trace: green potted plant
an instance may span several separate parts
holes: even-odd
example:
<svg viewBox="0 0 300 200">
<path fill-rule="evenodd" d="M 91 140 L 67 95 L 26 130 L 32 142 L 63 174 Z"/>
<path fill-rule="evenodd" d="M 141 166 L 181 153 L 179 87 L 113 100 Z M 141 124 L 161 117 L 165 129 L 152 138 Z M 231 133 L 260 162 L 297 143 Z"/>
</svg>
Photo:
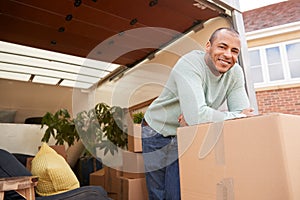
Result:
<svg viewBox="0 0 300 200">
<path fill-rule="evenodd" d="M 111 107 L 104 103 L 100 103 L 95 106 L 95 108 L 88 111 L 83 111 L 77 114 L 76 119 L 71 119 L 69 112 L 65 109 L 60 109 L 54 114 L 48 112 L 42 117 L 41 129 L 47 124 L 47 128 L 42 139 L 43 142 L 48 142 L 51 136 L 55 139 L 57 145 L 62 145 L 66 142 L 70 146 L 74 144 L 74 142 L 78 141 L 81 135 L 88 150 L 92 150 L 96 148 L 104 149 L 105 153 L 111 152 L 111 154 L 114 154 L 118 147 L 125 149 L 127 148 L 127 131 L 125 121 L 124 109 L 118 106 Z"/>
<path fill-rule="evenodd" d="M 76 127 L 81 139 L 85 146 L 92 155 L 98 156 L 96 149 L 103 150 L 104 156 L 110 152 L 113 156 L 115 152 L 118 152 L 118 147 L 125 149 L 127 148 L 127 134 L 126 125 L 124 122 L 124 109 L 117 106 L 111 107 L 104 103 L 99 103 L 92 109 L 88 111 L 83 111 L 77 114 L 75 121 Z M 101 160 L 105 162 L 102 158 Z"/>
<path fill-rule="evenodd" d="M 51 137 L 53 137 L 55 141 L 55 145 L 51 147 L 55 149 L 64 147 L 65 150 L 65 142 L 68 146 L 66 152 L 66 157 L 67 161 L 71 167 L 74 167 L 85 148 L 79 139 L 79 136 L 75 126 L 74 120 L 72 119 L 70 114 L 67 109 L 60 109 L 53 114 L 48 112 L 42 117 L 41 124 L 41 128 L 46 127 L 46 129 L 42 138 L 42 142 L 48 143 Z"/>
<path fill-rule="evenodd" d="M 118 151 L 118 147 L 123 149 L 127 149 L 127 142 L 128 144 L 127 135 L 127 130 L 125 116 L 124 111 L 125 110 L 118 106 L 111 107 L 104 103 L 100 103 L 95 106 L 95 108 L 88 111 L 79 112 L 75 120 L 76 127 L 86 147 L 90 150 L 92 154 L 96 152 L 96 148 L 104 149 L 104 156 L 109 152 L 113 155 Z"/>
<path fill-rule="evenodd" d="M 124 149 L 127 149 L 127 142 L 128 144 L 127 135 L 127 127 L 125 117 L 125 110 L 118 106 L 109 107 L 106 103 L 100 103 L 95 106 L 95 110 L 98 121 L 105 137 L 107 137 L 108 138 L 104 141 L 109 141 L 114 144 L 114 148 L 113 149 L 109 149 L 113 155 L 113 153 L 111 150 L 117 151 L 117 147 Z M 99 145 L 100 149 L 106 148 L 106 147 L 103 139 L 102 141 L 102 145 Z"/>
<path fill-rule="evenodd" d="M 94 169 L 95 164 L 93 156 L 95 156 L 97 148 L 104 150 L 104 156 L 109 152 L 113 155 L 118 151 L 118 147 L 125 149 L 127 148 L 127 132 L 126 125 L 123 123 L 124 119 L 124 109 L 117 106 L 111 107 L 104 103 L 100 103 L 95 106 L 95 108 L 88 111 L 83 111 L 77 114 L 76 119 L 71 119 L 69 112 L 65 109 L 60 109 L 54 114 L 47 112 L 42 119 L 42 128 L 47 124 L 47 128 L 41 141 L 48 142 L 51 136 L 56 140 L 56 144 L 62 145 L 66 142 L 69 146 L 73 146 L 75 142 L 83 143 L 85 148 L 84 155 L 80 157 L 80 154 L 77 158 L 78 162 L 74 164 L 75 169 L 81 185 L 85 185 L 89 183 L 89 173 L 98 169 Z"/>
</svg>

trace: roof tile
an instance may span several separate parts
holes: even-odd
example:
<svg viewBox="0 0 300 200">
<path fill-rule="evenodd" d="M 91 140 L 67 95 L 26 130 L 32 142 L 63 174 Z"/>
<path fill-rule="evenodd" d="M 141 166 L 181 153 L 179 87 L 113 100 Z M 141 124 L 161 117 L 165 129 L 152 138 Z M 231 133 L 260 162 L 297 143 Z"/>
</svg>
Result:
<svg viewBox="0 0 300 200">
<path fill-rule="evenodd" d="M 300 21 L 300 0 L 288 0 L 290 1 L 282 2 L 255 9 L 247 11 L 242 13 L 243 15 L 245 27 L 246 32 L 249 32 L 261 29 L 277 26 L 294 22 Z"/>
</svg>

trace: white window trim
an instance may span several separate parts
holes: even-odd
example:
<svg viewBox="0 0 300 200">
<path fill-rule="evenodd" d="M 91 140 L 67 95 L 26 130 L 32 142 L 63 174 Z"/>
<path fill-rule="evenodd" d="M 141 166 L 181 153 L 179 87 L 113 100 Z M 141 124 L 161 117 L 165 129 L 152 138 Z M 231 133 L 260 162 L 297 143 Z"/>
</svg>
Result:
<svg viewBox="0 0 300 200">
<path fill-rule="evenodd" d="M 259 54 L 261 59 L 263 78 L 263 82 L 259 83 L 254 83 L 254 88 L 259 88 L 284 85 L 300 83 L 300 78 L 291 78 L 290 71 L 287 57 L 286 46 L 287 45 L 300 42 L 300 39 L 295 39 L 297 40 L 292 40 L 284 42 L 276 43 L 250 48 L 249 47 L 248 51 L 257 50 L 259 50 Z M 268 48 L 272 48 L 273 47 L 279 47 L 282 64 L 283 68 L 284 78 L 283 80 L 274 81 L 270 81 L 270 79 L 267 62 L 266 51 L 264 51 Z"/>
</svg>

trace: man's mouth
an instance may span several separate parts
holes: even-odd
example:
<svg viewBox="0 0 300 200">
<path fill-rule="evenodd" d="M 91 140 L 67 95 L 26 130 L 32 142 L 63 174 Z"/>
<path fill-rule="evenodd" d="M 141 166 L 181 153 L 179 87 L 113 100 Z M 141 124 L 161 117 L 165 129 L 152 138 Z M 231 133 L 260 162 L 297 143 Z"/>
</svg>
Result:
<svg viewBox="0 0 300 200">
<path fill-rule="evenodd" d="M 231 63 L 231 62 L 226 60 L 220 59 L 217 60 L 223 65 L 230 65 Z"/>
</svg>

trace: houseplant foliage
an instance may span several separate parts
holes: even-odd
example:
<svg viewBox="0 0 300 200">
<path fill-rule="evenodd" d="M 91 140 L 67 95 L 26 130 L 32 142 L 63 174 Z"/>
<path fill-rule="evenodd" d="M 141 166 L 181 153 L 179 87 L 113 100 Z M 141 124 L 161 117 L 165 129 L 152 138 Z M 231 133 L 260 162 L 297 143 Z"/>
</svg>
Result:
<svg viewBox="0 0 300 200">
<path fill-rule="evenodd" d="M 109 151 L 113 156 L 115 151 L 118 151 L 118 147 L 123 149 L 127 149 L 127 129 L 124 111 L 121 107 L 115 106 L 111 107 L 104 103 L 100 103 L 95 106 L 95 108 L 88 111 L 83 111 L 77 114 L 76 119 L 71 119 L 69 112 L 65 109 L 60 109 L 54 114 L 47 112 L 42 119 L 42 128 L 46 125 L 48 126 L 42 139 L 43 142 L 48 142 L 51 136 L 56 140 L 56 144 L 64 144 L 65 141 L 69 146 L 73 145 L 80 137 L 87 150 L 94 155 L 96 148 L 104 149 L 104 155 L 106 155 Z"/>
<path fill-rule="evenodd" d="M 43 128 L 45 124 L 46 126 L 47 124 L 47 128 L 42 139 L 43 142 L 48 142 L 51 136 L 56 140 L 56 145 L 63 145 L 65 142 L 70 146 L 74 144 L 74 142 L 79 140 L 79 136 L 76 130 L 75 124 L 73 119 L 71 119 L 69 112 L 65 109 L 60 109 L 54 114 L 48 112 L 43 116 L 41 124 L 41 128 Z"/>
<path fill-rule="evenodd" d="M 127 148 L 127 129 L 124 110 L 120 107 L 118 106 L 114 106 L 110 108 L 109 106 L 103 103 L 102 103 L 95 105 L 95 110 L 98 121 L 105 137 L 114 144 L 118 147 L 125 149 Z"/>
<path fill-rule="evenodd" d="M 77 114 L 75 121 L 76 130 L 77 130 L 79 135 L 81 138 L 81 140 L 88 151 L 86 152 L 90 152 L 92 154 L 96 153 L 95 152 L 95 144 L 96 144 L 102 141 L 103 135 L 94 109 L 92 109 L 88 111 L 83 111 Z"/>
<path fill-rule="evenodd" d="M 141 124 L 142 120 L 144 116 L 144 113 L 142 112 L 138 112 L 136 113 L 135 113 L 131 116 L 133 116 L 133 122 L 136 124 Z"/>
<path fill-rule="evenodd" d="M 94 155 L 96 148 L 104 149 L 104 156 L 109 152 L 113 155 L 118 151 L 118 147 L 123 149 L 127 149 L 127 129 L 124 111 L 121 107 L 115 106 L 111 107 L 104 103 L 100 103 L 95 106 L 95 108 L 88 111 L 79 112 L 76 118 L 75 123 L 80 136 L 87 149 Z"/>
</svg>

